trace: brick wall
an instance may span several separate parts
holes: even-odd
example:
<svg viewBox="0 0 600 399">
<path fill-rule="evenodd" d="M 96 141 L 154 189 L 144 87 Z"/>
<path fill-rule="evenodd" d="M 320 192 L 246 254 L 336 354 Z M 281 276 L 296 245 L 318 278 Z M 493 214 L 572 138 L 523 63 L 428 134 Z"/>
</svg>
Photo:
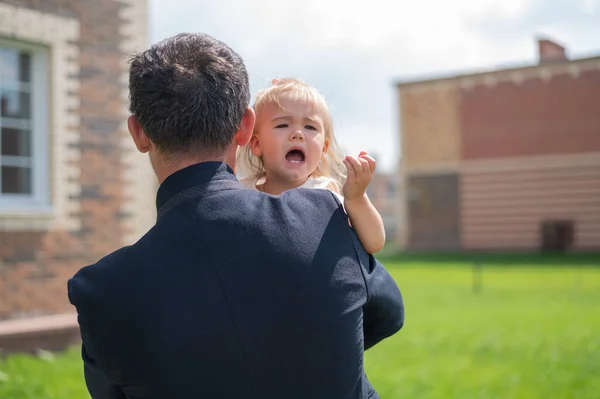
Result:
<svg viewBox="0 0 600 399">
<path fill-rule="evenodd" d="M 146 24 L 138 25 L 138 31 L 128 31 L 125 39 L 123 27 L 145 12 L 146 0 L 117 1 L 110 0 L 0 0 L 0 20 L 4 14 L 0 37 L 15 37 L 48 45 L 54 59 L 59 58 L 53 69 L 50 111 L 53 122 L 48 133 L 50 137 L 49 157 L 54 162 L 50 170 L 53 214 L 43 216 L 50 222 L 41 224 L 37 215 L 13 215 L 0 211 L 0 319 L 72 311 L 66 296 L 66 280 L 79 268 L 96 260 L 139 236 L 151 223 L 153 217 L 154 183 L 149 183 L 152 175 L 148 162 L 142 155 L 136 156 L 133 143 L 128 146 L 124 140 L 127 134 L 123 125 L 127 104 L 123 95 L 126 85 L 126 52 L 146 47 Z M 42 34 L 37 37 L 26 37 L 41 26 L 63 38 L 64 43 Z M 126 173 L 133 168 L 140 170 L 139 177 L 145 180 L 138 184 Z M 151 205 L 145 209 L 132 210 L 131 203 Z M 145 189 L 125 192 L 125 186 Z M 62 32 L 64 25 L 71 31 Z"/>
<path fill-rule="evenodd" d="M 573 75 L 566 70 L 554 74 L 546 80 L 542 77 L 528 79 L 519 84 L 511 82 L 502 82 L 492 88 L 481 85 L 461 92 L 460 111 L 462 138 L 462 158 L 467 159 L 476 159 L 553 154 L 577 153 L 600 150 L 600 114 L 598 106 L 600 102 L 600 68 L 595 68 Z"/>
<path fill-rule="evenodd" d="M 414 90 L 407 90 L 401 93 L 400 101 L 401 107 L 402 147 L 403 161 L 405 167 L 434 163 L 456 163 L 460 158 L 461 144 L 460 125 L 458 109 L 459 93 L 456 85 L 450 84 L 425 87 Z"/>
</svg>

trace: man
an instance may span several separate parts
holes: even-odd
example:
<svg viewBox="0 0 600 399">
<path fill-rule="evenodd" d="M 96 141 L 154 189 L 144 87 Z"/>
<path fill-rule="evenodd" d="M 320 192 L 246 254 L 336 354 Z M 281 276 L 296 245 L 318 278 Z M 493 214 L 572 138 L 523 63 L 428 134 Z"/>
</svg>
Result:
<svg viewBox="0 0 600 399">
<path fill-rule="evenodd" d="M 254 113 L 248 106 L 250 99 L 248 77 L 242 58 L 223 43 L 203 34 L 182 34 L 162 41 L 132 60 L 130 71 L 131 114 L 127 124 L 138 151 L 148 154 L 160 184 L 157 196 L 158 219 L 154 227 L 135 244 L 118 250 L 93 265 L 84 267 L 68 281 L 69 299 L 78 311 L 86 383 L 93 399 L 141 398 L 146 399 L 204 398 L 317 399 L 377 398 L 363 370 L 363 351 L 402 328 L 404 315 L 402 299 L 396 284 L 381 264 L 364 251 L 347 221 L 340 203 L 326 190 L 295 189 L 276 197 L 242 188 L 234 174 L 236 149 L 249 142 L 254 124 Z"/>
</svg>

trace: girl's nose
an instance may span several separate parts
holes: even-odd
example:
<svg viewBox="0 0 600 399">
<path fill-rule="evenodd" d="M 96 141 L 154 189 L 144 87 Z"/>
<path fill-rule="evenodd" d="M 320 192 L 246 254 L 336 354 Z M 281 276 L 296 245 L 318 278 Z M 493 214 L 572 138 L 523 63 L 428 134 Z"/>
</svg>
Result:
<svg viewBox="0 0 600 399">
<path fill-rule="evenodd" d="M 302 132 L 298 130 L 291 133 L 290 137 L 290 141 L 294 141 L 296 140 L 303 141 L 305 140 L 304 136 Z"/>
</svg>

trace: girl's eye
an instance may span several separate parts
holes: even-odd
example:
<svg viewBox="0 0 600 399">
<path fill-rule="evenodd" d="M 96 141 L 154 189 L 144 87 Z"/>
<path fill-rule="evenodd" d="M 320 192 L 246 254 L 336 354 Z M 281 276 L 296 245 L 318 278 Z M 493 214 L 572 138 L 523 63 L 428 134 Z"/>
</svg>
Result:
<svg viewBox="0 0 600 399">
<path fill-rule="evenodd" d="M 281 124 L 279 125 L 278 125 L 274 128 L 286 128 L 289 126 L 286 124 Z"/>
<path fill-rule="evenodd" d="M 305 129 L 312 130 L 317 130 L 314 126 L 310 125 L 307 125 L 306 124 Z"/>
</svg>

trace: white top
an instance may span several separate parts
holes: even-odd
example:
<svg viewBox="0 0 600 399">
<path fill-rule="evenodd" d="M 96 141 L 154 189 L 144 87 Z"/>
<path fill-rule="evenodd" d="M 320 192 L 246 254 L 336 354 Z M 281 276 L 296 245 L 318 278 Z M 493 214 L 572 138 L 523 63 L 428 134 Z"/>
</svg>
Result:
<svg viewBox="0 0 600 399">
<path fill-rule="evenodd" d="M 332 179 L 328 177 L 323 176 L 317 177 L 310 176 L 305 183 L 297 188 L 321 189 L 325 189 L 330 191 L 338 198 L 342 205 L 344 204 L 344 199 L 342 195 L 330 189 L 331 186 L 337 187 L 337 183 Z M 240 179 L 240 181 L 245 188 L 254 189 L 258 190 L 256 185 L 264 183 L 264 179 L 257 180 L 255 177 L 251 176 L 249 177 L 245 177 Z"/>
</svg>

